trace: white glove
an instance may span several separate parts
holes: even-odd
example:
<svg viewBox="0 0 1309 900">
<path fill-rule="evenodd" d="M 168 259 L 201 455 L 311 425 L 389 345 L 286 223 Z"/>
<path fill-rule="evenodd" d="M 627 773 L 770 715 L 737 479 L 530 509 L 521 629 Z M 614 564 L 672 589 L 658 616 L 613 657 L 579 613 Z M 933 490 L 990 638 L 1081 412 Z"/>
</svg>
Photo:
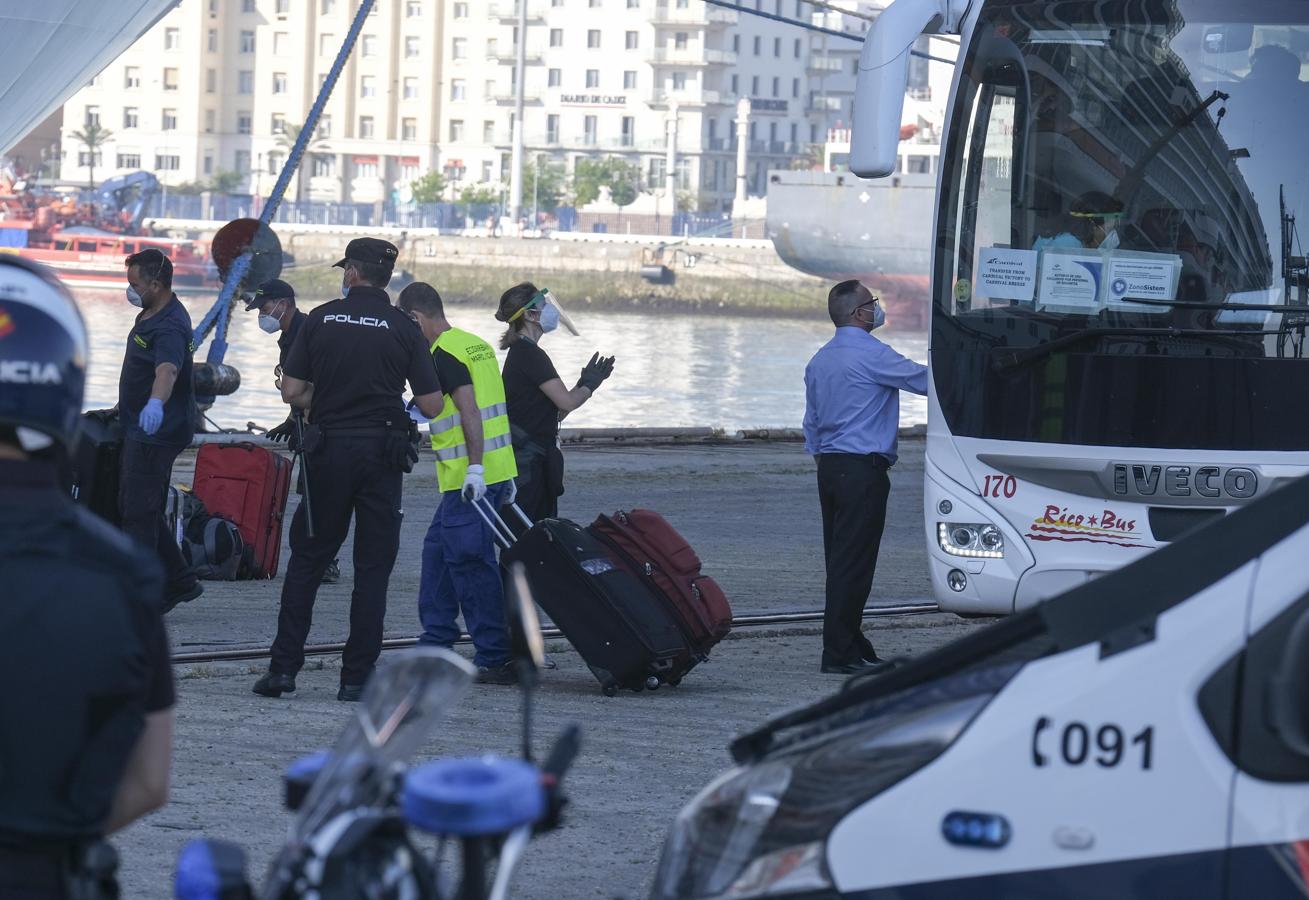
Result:
<svg viewBox="0 0 1309 900">
<path fill-rule="evenodd" d="M 511 478 L 507 482 L 506 493 L 502 505 L 510 505 L 515 502 L 518 492 L 516 484 L 516 480 Z"/>
<path fill-rule="evenodd" d="M 485 496 L 487 488 L 485 483 L 483 466 L 470 464 L 462 487 L 462 497 L 467 502 L 478 502 Z"/>
</svg>

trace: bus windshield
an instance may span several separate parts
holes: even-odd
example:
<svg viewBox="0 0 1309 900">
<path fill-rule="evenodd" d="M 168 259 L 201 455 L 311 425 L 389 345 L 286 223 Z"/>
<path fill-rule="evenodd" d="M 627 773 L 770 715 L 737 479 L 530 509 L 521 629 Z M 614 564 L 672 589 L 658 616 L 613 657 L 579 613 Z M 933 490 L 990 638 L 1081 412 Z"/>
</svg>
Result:
<svg viewBox="0 0 1309 900">
<path fill-rule="evenodd" d="M 1260 450 L 1309 450 L 1309 365 L 1304 365 L 1309 314 L 1309 268 L 1295 222 L 1309 213 L 1309 80 L 1309 4 L 1282 0 L 1235 3 L 1210 0 L 1097 0 L 1093 2 L 992 2 L 983 8 L 965 51 L 943 158 L 935 260 L 932 359 L 937 396 L 952 432 L 960 436 L 1116 446 Z"/>
</svg>

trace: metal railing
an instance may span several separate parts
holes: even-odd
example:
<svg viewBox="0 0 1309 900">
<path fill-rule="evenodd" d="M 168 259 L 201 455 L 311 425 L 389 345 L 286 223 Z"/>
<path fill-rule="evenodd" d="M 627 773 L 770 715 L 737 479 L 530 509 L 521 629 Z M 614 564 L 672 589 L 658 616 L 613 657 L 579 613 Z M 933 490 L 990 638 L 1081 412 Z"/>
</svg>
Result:
<svg viewBox="0 0 1309 900">
<path fill-rule="evenodd" d="M 659 47 L 652 50 L 647 59 L 651 64 L 679 64 L 693 66 L 724 65 L 735 65 L 737 61 L 737 54 L 731 51 L 712 49 Z"/>
</svg>

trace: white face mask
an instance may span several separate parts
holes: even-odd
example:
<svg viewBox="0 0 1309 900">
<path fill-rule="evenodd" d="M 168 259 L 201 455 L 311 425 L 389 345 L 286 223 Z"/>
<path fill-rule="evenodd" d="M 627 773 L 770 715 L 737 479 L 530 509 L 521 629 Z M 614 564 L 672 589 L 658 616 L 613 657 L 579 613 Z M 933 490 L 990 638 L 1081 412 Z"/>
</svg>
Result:
<svg viewBox="0 0 1309 900">
<path fill-rule="evenodd" d="M 126 296 L 129 303 L 138 308 L 143 307 L 143 298 L 135 289 L 129 285 L 126 290 Z"/>
<path fill-rule="evenodd" d="M 872 329 L 874 330 L 884 325 L 886 320 L 885 312 L 880 302 L 874 307 L 874 316 L 872 322 Z"/>
<path fill-rule="evenodd" d="M 558 308 L 553 305 L 548 303 L 541 309 L 540 323 L 543 332 L 548 333 L 554 330 L 558 327 L 560 319 L 560 314 Z"/>
<path fill-rule="evenodd" d="M 274 316 L 264 314 L 260 314 L 258 318 L 259 327 L 265 332 L 270 334 L 277 333 L 281 328 L 281 324 L 278 318 Z"/>
</svg>

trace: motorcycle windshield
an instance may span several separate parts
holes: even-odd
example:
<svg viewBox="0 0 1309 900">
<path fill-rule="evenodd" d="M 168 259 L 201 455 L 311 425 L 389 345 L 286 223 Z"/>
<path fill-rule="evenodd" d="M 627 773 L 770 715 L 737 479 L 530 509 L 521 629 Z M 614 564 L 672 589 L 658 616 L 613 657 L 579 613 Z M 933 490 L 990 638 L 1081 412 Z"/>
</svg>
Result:
<svg viewBox="0 0 1309 900">
<path fill-rule="evenodd" d="M 421 647 L 391 656 L 372 676 L 352 718 L 347 723 L 305 799 L 292 826 L 290 838 L 265 885 L 264 897 L 279 897 L 284 878 L 291 874 L 297 859 L 322 826 L 344 811 L 364 807 L 385 808 L 394 794 L 397 765 L 407 760 L 430 736 L 442 713 L 459 700 L 472 680 L 475 669 L 461 657 L 446 649 Z"/>
</svg>

